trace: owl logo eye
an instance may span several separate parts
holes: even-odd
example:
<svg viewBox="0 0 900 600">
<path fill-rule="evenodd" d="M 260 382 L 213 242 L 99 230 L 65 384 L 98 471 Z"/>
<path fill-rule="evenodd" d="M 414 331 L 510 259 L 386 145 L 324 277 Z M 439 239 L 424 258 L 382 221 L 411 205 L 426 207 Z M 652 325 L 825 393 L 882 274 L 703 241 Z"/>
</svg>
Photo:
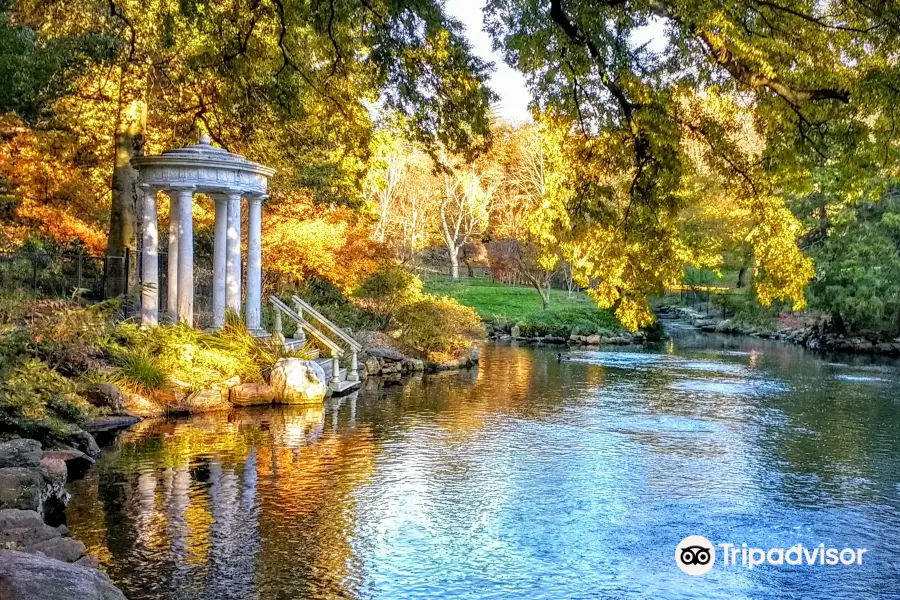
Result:
<svg viewBox="0 0 900 600">
<path fill-rule="evenodd" d="M 705 548 L 702 546 L 689 546 L 681 549 L 681 554 L 680 558 L 682 563 L 686 565 L 706 565 L 711 559 L 710 548 Z"/>
</svg>

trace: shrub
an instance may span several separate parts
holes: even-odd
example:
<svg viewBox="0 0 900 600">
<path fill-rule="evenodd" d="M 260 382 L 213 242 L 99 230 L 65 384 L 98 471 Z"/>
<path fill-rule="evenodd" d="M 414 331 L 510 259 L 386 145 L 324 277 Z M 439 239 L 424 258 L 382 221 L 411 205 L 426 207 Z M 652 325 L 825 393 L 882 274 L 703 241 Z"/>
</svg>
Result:
<svg viewBox="0 0 900 600">
<path fill-rule="evenodd" d="M 622 326 L 614 316 L 610 313 L 592 306 L 586 306 L 555 311 L 538 310 L 528 314 L 518 323 L 522 335 L 528 337 L 534 337 L 550 335 L 567 338 L 572 334 L 585 335 L 597 334 L 601 335 L 619 333 L 623 331 Z"/>
<path fill-rule="evenodd" d="M 417 276 L 397 266 L 390 266 L 381 269 L 373 275 L 362 282 L 353 294 L 362 308 L 383 318 L 383 327 L 387 327 L 393 314 L 400 308 L 421 300 L 423 293 L 423 283 Z"/>
<path fill-rule="evenodd" d="M 46 351 L 53 351 L 75 346 L 94 345 L 111 332 L 121 311 L 121 300 L 115 299 L 85 308 L 75 307 L 64 301 L 51 301 L 44 303 L 29 328 L 29 335 L 34 342 L 43 346 Z"/>
<path fill-rule="evenodd" d="M 376 329 L 382 326 L 383 320 L 380 316 L 357 305 L 347 298 L 341 290 L 329 281 L 319 278 L 309 278 L 298 291 L 298 295 L 311 304 L 327 318 L 337 324 L 354 330 L 367 329 Z"/>
<path fill-rule="evenodd" d="M 426 294 L 416 301 L 403 305 L 396 313 L 394 318 L 400 333 L 398 341 L 408 348 L 416 351 L 431 360 L 440 361 L 452 358 L 458 351 L 471 347 L 474 340 L 484 337 L 484 328 L 478 315 L 473 309 L 463 306 L 454 299 Z"/>
<path fill-rule="evenodd" d="M 26 435 L 34 434 L 43 437 L 53 432 L 63 435 L 71 422 L 79 423 L 85 421 L 98 411 L 77 395 L 74 382 L 62 376 L 51 369 L 44 363 L 35 359 L 27 359 L 7 373 L 0 387 L 0 424 L 6 429 Z"/>
<path fill-rule="evenodd" d="M 22 288 L 11 288 L 0 291 L 0 325 L 15 325 L 23 323 L 31 313 L 31 306 L 35 299 L 33 294 L 29 291 Z"/>
</svg>

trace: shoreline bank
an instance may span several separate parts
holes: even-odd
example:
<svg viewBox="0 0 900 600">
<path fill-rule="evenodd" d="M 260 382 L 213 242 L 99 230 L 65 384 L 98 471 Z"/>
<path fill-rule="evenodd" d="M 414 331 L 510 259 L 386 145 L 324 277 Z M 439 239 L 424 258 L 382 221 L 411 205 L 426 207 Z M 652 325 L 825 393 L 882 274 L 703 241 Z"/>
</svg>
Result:
<svg viewBox="0 0 900 600">
<path fill-rule="evenodd" d="M 840 334 L 822 331 L 818 326 L 791 328 L 783 328 L 776 330 L 768 330 L 744 325 L 731 319 L 707 315 L 686 307 L 674 306 L 666 306 L 657 310 L 657 320 L 678 320 L 689 324 L 704 332 L 730 334 L 785 341 L 819 352 L 835 352 L 876 355 L 895 357 L 900 356 L 900 339 L 892 340 L 874 340 L 862 334 Z M 666 316 L 674 312 L 674 319 Z"/>
</svg>

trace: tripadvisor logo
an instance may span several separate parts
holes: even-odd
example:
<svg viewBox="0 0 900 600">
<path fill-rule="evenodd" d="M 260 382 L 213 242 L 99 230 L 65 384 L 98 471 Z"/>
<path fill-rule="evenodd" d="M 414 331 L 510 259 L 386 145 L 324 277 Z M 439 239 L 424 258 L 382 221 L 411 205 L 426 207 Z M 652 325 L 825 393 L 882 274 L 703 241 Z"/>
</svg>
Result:
<svg viewBox="0 0 900 600">
<path fill-rule="evenodd" d="M 689 575 L 697 576 L 705 574 L 714 566 L 716 558 L 715 548 L 711 542 L 705 537 L 696 535 L 692 535 L 685 538 L 679 543 L 675 553 L 676 562 L 680 569 Z"/>
<path fill-rule="evenodd" d="M 810 566 L 862 565 L 865 548 L 844 548 L 826 547 L 825 544 L 809 547 L 797 544 L 787 549 L 781 548 L 766 549 L 750 547 L 745 543 L 738 545 L 730 543 L 720 543 L 715 545 L 703 536 L 692 535 L 683 539 L 678 545 L 675 552 L 676 563 L 683 572 L 693 576 L 702 575 L 711 570 L 716 561 L 716 546 L 722 551 L 722 566 L 733 566 L 737 565 L 750 569 L 767 564 L 773 565 Z"/>
</svg>

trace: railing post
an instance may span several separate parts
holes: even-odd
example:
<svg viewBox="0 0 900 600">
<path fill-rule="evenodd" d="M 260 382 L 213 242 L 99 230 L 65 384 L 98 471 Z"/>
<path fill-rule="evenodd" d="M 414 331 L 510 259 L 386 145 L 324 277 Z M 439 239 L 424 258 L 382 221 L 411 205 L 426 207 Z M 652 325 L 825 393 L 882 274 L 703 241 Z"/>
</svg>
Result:
<svg viewBox="0 0 900 600">
<path fill-rule="evenodd" d="M 77 293 L 80 297 L 83 284 L 83 254 L 79 252 L 78 256 L 77 267 Z"/>
<path fill-rule="evenodd" d="M 126 294 L 129 292 L 130 284 L 130 249 L 126 247 L 124 250 L 124 290 Z"/>
<path fill-rule="evenodd" d="M 337 352 L 332 351 L 332 376 L 330 381 L 332 389 L 336 389 L 339 385 L 341 381 L 340 376 L 339 370 L 340 370 L 339 360 Z"/>
<path fill-rule="evenodd" d="M 282 316 L 281 311 L 278 307 L 273 304 L 274 312 L 274 317 L 275 321 L 274 326 L 273 338 L 276 343 L 283 345 L 285 340 L 282 331 L 283 331 Z"/>
<path fill-rule="evenodd" d="M 355 348 L 351 348 L 351 360 L 350 369 L 347 375 L 347 381 L 359 381 L 358 366 L 358 353 Z"/>
<path fill-rule="evenodd" d="M 306 335 L 302 327 L 299 323 L 292 339 L 306 341 Z M 294 302 L 296 312 L 298 316 L 303 317 L 303 311 L 301 306 L 296 302 Z"/>
</svg>

